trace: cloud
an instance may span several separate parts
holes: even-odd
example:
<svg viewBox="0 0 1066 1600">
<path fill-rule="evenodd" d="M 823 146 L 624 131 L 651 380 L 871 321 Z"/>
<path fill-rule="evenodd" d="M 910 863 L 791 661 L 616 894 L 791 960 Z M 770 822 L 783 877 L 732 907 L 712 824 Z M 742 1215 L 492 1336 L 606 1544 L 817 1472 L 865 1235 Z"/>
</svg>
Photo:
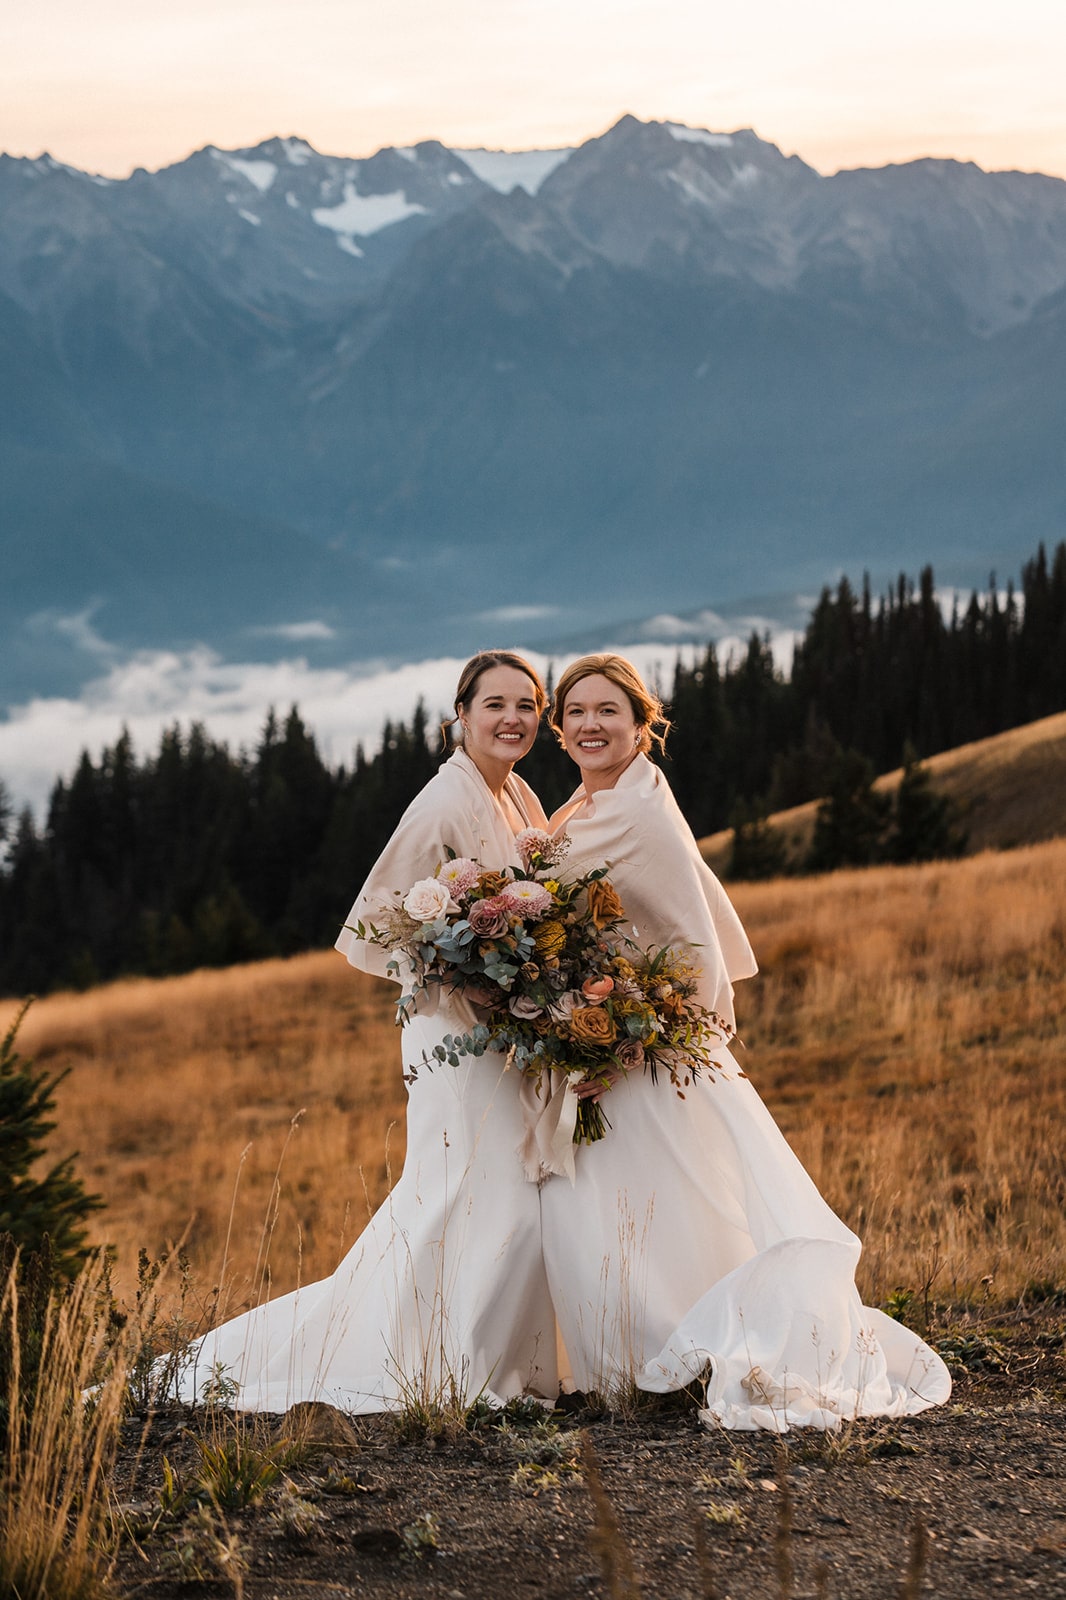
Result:
<svg viewBox="0 0 1066 1600">
<path fill-rule="evenodd" d="M 510 605 L 492 609 L 479 613 L 479 620 L 489 622 L 511 624 L 525 621 L 544 619 L 559 615 L 561 609 L 555 606 L 541 605 Z"/>
<path fill-rule="evenodd" d="M 246 630 L 251 636 L 276 638 L 291 643 L 332 640 L 336 637 L 335 630 L 322 620 L 312 620 L 285 624 L 256 626 Z"/>
<path fill-rule="evenodd" d="M 313 666 L 301 655 L 270 662 L 227 661 L 205 645 L 185 651 L 140 651 L 113 661 L 75 697 L 37 697 L 8 709 L 6 721 L 0 721 L 0 774 L 18 805 L 29 804 L 42 819 L 56 777 L 70 777 L 84 749 L 95 759 L 127 728 L 140 758 L 154 752 L 166 727 L 202 722 L 212 737 L 234 749 L 255 747 L 270 708 L 283 715 L 295 704 L 331 765 L 350 764 L 358 743 L 370 751 L 377 749 L 385 720 L 409 720 L 420 698 L 425 703 L 431 724 L 449 713 L 463 661 L 451 656 L 432 657 L 397 667 L 371 660 L 330 667 Z M 678 643 L 663 617 L 660 636 L 615 646 L 608 640 L 597 640 L 597 649 L 619 648 L 661 692 L 670 692 L 676 659 L 691 661 L 702 655 L 705 645 Z M 541 673 L 558 672 L 583 651 L 573 650 L 550 656 L 531 650 L 522 652 Z M 713 617 L 723 631 L 716 642 L 722 661 L 746 648 L 746 635 L 723 632 L 738 625 Z M 776 658 L 787 665 L 796 634 L 778 626 L 772 634 Z M 98 655 L 116 650 L 92 634 Z"/>
</svg>

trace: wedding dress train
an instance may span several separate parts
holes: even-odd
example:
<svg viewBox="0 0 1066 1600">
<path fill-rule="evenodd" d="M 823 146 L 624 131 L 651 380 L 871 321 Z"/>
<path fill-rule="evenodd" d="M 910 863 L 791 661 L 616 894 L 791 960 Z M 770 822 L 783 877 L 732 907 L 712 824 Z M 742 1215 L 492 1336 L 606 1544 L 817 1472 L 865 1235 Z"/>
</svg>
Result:
<svg viewBox="0 0 1066 1600">
<path fill-rule="evenodd" d="M 420 1065 L 444 1033 L 465 1025 L 443 1005 L 434 1017 L 416 1017 L 402 1030 L 404 1065 L 420 1067 L 408 1097 L 408 1157 L 397 1185 L 332 1275 L 238 1316 L 199 1340 L 182 1380 L 182 1398 L 198 1399 L 217 1374 L 238 1387 L 235 1402 L 241 1409 L 282 1412 L 299 1400 L 320 1400 L 355 1414 L 484 1397 L 493 1404 L 527 1392 L 552 1397 L 558 1392 L 555 1324 L 542 1257 L 539 1197 L 525 1179 L 515 1153 L 522 1132 L 514 1081 L 499 1053 L 462 1059 L 459 1068 Z"/>
<path fill-rule="evenodd" d="M 700 1378 L 704 1385 L 703 1420 L 730 1428 L 832 1427 L 853 1416 L 910 1414 L 947 1400 L 951 1382 L 941 1359 L 911 1331 L 861 1303 L 854 1283 L 861 1243 L 826 1204 L 753 1088 L 724 1048 L 719 1069 L 689 1085 L 682 1101 L 670 1084 L 635 1075 L 613 1088 L 604 1105 L 612 1125 L 603 1141 L 577 1152 L 574 1187 L 557 1175 L 542 1186 L 544 1249 L 551 1294 L 576 1387 L 610 1393 L 631 1384 L 656 1393 L 681 1388 Z"/>
</svg>

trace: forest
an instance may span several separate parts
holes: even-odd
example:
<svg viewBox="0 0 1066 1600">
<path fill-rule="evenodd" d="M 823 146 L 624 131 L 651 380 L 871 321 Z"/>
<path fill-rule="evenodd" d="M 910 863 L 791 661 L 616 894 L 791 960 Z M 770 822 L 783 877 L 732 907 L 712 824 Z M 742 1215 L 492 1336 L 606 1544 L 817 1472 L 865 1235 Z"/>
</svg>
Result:
<svg viewBox="0 0 1066 1600">
<path fill-rule="evenodd" d="M 356 750 L 351 766 L 329 767 L 295 706 L 281 719 L 272 710 L 254 750 L 233 753 L 198 724 L 167 729 L 156 752 L 139 759 L 126 732 L 95 761 L 85 752 L 73 774 L 56 782 L 43 827 L 27 811 L 16 817 L 0 777 L 0 994 L 16 995 L 95 983 L 124 973 L 161 975 L 327 946 L 402 810 L 442 760 L 439 736 L 421 703 L 408 721 L 386 722 L 377 751 Z M 925 778 L 920 758 L 1066 709 L 1066 542 L 1048 556 L 1043 545 L 1002 593 L 995 582 L 944 616 L 930 566 L 875 599 L 866 580 L 858 592 L 846 578 L 821 592 L 787 675 L 775 666 L 768 638 L 753 634 L 741 655 L 722 662 L 712 645 L 694 666 L 677 661 L 672 685 L 660 685 L 674 724 L 664 765 L 695 834 L 735 828 L 734 875 L 759 877 L 784 867 L 759 823 L 771 811 L 823 796 L 809 869 L 957 854 L 964 837 Z M 573 788 L 573 769 L 545 726 L 521 770 L 551 811 Z M 870 789 L 875 774 L 903 765 L 907 771 L 895 805 Z"/>
</svg>

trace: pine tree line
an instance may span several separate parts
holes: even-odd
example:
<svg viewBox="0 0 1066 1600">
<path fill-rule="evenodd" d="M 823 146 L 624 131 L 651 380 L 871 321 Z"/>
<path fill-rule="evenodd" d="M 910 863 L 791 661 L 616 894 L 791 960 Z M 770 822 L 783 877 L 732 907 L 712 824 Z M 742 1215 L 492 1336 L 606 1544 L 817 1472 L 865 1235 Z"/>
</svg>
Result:
<svg viewBox="0 0 1066 1600">
<path fill-rule="evenodd" d="M 849 752 L 865 757 L 879 773 L 902 765 L 909 746 L 920 759 L 1066 708 L 1066 545 L 1062 543 L 1049 563 L 1043 546 L 1023 568 L 1020 598 L 1011 583 L 1002 597 L 994 584 L 945 618 L 936 597 L 932 568 L 924 568 L 917 587 L 905 576 L 875 605 L 867 581 L 858 595 L 847 579 L 823 591 L 797 648 L 788 678 L 775 668 L 768 639 L 753 635 L 741 660 L 721 665 L 712 646 L 697 666 L 676 668 L 673 691 L 670 777 L 682 808 L 698 836 L 731 825 L 739 811 L 764 815 L 829 793 Z"/>
<path fill-rule="evenodd" d="M 420 704 L 409 722 L 386 723 L 378 751 L 357 750 L 351 767 L 329 768 L 295 707 L 281 724 L 271 713 L 255 750 L 235 755 L 198 725 L 167 730 L 156 753 L 138 762 L 127 733 L 95 763 L 85 753 L 71 779 L 56 784 L 43 830 L 28 813 L 13 819 L 0 784 L 0 934 L 0 993 L 24 994 L 136 972 L 158 975 L 327 945 L 405 805 L 437 768 L 439 743 Z M 827 808 L 812 865 L 830 866 L 847 859 L 911 859 L 948 828 L 913 761 L 907 813 L 890 834 L 866 799 L 871 774 L 1066 708 L 1066 543 L 1048 561 L 1043 549 L 1023 568 L 1020 598 L 991 589 L 944 618 L 928 567 L 916 587 L 905 577 L 875 605 L 867 583 L 857 594 L 846 580 L 822 592 L 787 677 L 775 667 L 768 639 L 753 635 L 740 659 L 720 663 L 712 646 L 696 666 L 677 665 L 669 708 L 675 725 L 665 766 L 696 835 L 733 825 L 756 870 L 767 867 L 767 840 L 757 822 L 766 812 L 819 796 L 841 796 L 836 813 Z M 576 774 L 545 728 L 521 770 L 550 810 L 573 789 Z"/>
</svg>

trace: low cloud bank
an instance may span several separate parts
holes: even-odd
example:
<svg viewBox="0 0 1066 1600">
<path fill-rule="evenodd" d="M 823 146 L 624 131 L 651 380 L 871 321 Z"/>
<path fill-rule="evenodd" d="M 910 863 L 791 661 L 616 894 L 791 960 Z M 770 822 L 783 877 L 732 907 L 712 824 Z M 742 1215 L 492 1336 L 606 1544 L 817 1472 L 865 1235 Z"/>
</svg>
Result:
<svg viewBox="0 0 1066 1600">
<path fill-rule="evenodd" d="M 35 698 L 7 709 L 7 720 L 0 722 L 0 775 L 18 807 L 28 804 L 42 820 L 55 779 L 71 775 L 84 749 L 95 759 L 128 728 L 139 756 L 154 752 L 166 726 L 202 721 L 211 736 L 235 749 L 255 746 L 271 706 L 282 717 L 294 703 L 331 764 L 350 763 L 357 744 L 376 750 L 385 720 L 408 720 L 421 696 L 432 722 L 449 712 L 462 661 L 451 657 L 430 658 L 395 668 L 368 661 L 331 668 L 312 667 L 302 656 L 261 663 L 226 661 L 204 646 L 186 652 L 140 651 L 119 662 L 85 685 L 78 697 Z M 706 647 L 673 642 L 664 627 L 665 638 L 619 647 L 649 679 L 668 692 L 678 656 L 688 662 Z M 533 651 L 522 651 L 541 672 L 559 671 L 582 651 L 549 656 Z M 783 629 L 774 635 L 775 655 L 787 665 L 794 635 Z M 743 645 L 737 636 L 717 639 L 721 660 Z"/>
</svg>

